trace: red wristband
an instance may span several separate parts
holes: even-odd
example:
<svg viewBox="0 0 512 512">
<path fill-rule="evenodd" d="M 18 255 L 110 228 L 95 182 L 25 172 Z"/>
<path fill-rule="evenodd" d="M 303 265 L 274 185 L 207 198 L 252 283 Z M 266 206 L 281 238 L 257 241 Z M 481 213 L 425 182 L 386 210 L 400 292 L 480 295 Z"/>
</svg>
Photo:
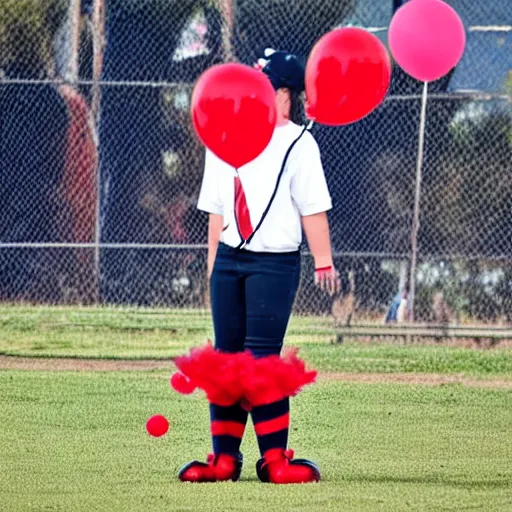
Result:
<svg viewBox="0 0 512 512">
<path fill-rule="evenodd" d="M 329 266 L 325 267 L 317 268 L 316 267 L 315 272 L 326 272 L 332 270 L 333 267 L 332 266 Z"/>
</svg>

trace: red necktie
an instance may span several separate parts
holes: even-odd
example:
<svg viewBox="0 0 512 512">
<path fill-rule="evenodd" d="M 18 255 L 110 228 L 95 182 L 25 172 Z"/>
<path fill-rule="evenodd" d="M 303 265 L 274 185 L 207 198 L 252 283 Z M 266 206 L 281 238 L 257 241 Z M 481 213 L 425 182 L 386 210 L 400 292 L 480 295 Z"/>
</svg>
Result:
<svg viewBox="0 0 512 512">
<path fill-rule="evenodd" d="M 250 237 L 253 232 L 253 228 L 251 223 L 250 214 L 242 184 L 239 176 L 235 176 L 234 180 L 235 188 L 235 215 L 240 233 L 245 242 Z"/>
</svg>

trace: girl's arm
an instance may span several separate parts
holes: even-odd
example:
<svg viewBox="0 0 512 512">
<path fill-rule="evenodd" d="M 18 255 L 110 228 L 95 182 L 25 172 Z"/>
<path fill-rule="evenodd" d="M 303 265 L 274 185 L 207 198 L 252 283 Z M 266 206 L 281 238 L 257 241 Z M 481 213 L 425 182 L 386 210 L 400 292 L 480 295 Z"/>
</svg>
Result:
<svg viewBox="0 0 512 512">
<path fill-rule="evenodd" d="M 326 212 L 333 206 L 324 174 L 319 148 L 311 134 L 307 131 L 304 135 L 298 148 L 299 153 L 294 160 L 296 167 L 291 184 L 292 197 L 301 215 L 302 226 L 315 262 L 315 283 L 332 294 L 336 293 L 340 287 L 339 277 L 333 266 L 333 262 L 328 221 Z"/>
<path fill-rule="evenodd" d="M 323 268 L 332 267 L 333 263 L 331 247 L 328 221 L 326 212 L 322 212 L 316 214 L 302 217 L 302 225 L 311 251 L 315 262 L 315 268 Z"/>
<path fill-rule="evenodd" d="M 223 227 L 223 217 L 222 215 L 210 213 L 209 215 L 208 238 L 208 255 L 207 264 L 208 280 L 211 276 L 220 239 Z"/>
<path fill-rule="evenodd" d="M 302 217 L 302 224 L 308 243 L 309 247 L 314 259 L 315 269 L 315 283 L 319 285 L 322 289 L 326 289 L 330 294 L 334 294 L 338 292 L 340 288 L 340 282 L 339 277 L 334 267 L 333 262 L 328 221 L 326 212 L 322 212 L 315 214 Z"/>
</svg>

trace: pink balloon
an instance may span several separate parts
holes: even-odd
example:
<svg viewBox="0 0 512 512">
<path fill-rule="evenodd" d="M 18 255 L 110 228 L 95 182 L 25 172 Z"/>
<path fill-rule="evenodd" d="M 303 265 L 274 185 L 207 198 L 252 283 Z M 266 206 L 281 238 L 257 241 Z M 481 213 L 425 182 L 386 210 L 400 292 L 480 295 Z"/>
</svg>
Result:
<svg viewBox="0 0 512 512">
<path fill-rule="evenodd" d="M 395 60 L 406 73 L 419 80 L 428 82 L 436 80 L 447 74 L 460 60 L 464 52 L 466 38 L 464 26 L 459 16 L 453 8 L 441 0 L 410 0 L 398 10 L 391 20 L 388 36 L 390 50 Z"/>
</svg>

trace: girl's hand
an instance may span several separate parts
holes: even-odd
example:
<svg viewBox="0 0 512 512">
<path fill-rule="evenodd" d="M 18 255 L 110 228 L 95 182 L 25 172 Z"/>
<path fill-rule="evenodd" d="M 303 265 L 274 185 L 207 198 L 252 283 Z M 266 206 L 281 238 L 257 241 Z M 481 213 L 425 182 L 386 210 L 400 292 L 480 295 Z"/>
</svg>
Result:
<svg viewBox="0 0 512 512">
<path fill-rule="evenodd" d="M 335 268 L 332 266 L 315 268 L 315 285 L 319 286 L 323 290 L 328 292 L 331 296 L 339 293 L 341 287 L 341 283 L 339 275 Z"/>
</svg>

